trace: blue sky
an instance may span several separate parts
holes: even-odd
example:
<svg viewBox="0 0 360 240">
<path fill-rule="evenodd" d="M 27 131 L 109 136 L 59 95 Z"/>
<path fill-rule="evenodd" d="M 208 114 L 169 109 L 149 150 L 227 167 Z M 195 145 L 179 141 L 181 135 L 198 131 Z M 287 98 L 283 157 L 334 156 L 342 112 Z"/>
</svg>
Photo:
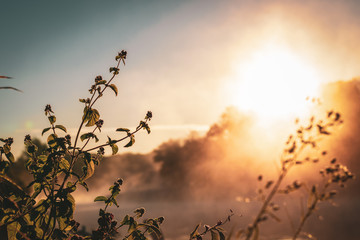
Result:
<svg viewBox="0 0 360 240">
<path fill-rule="evenodd" d="M 70 129 L 76 128 L 80 122 L 82 106 L 77 99 L 87 97 L 87 90 L 96 75 L 109 76 L 108 68 L 114 64 L 114 57 L 119 50 L 128 50 L 128 60 L 118 79 L 119 96 L 116 98 L 109 92 L 98 106 L 105 121 L 105 127 L 110 129 L 125 126 L 135 126 L 148 109 L 154 112 L 153 122 L 154 130 L 150 136 L 140 135 L 138 145 L 134 151 L 149 151 L 164 140 L 187 135 L 191 129 L 205 130 L 206 126 L 216 121 L 226 106 L 234 104 L 232 95 L 236 94 L 236 76 L 234 68 L 250 59 L 252 52 L 268 42 L 275 42 L 295 51 L 311 65 L 318 68 L 326 82 L 358 76 L 360 61 L 359 35 L 360 20 L 358 16 L 359 4 L 355 1 L 63 1 L 59 2 L 39 1 L 1 1 L 0 75 L 15 77 L 11 80 L 2 80 L 1 85 L 17 87 L 25 92 L 2 91 L 0 96 L 1 122 L 0 133 L 2 137 L 15 136 L 16 149 L 21 149 L 22 136 L 27 133 L 38 134 L 38 130 L 48 126 L 43 110 L 47 103 L 52 105 L 60 124 L 64 124 Z"/>
</svg>

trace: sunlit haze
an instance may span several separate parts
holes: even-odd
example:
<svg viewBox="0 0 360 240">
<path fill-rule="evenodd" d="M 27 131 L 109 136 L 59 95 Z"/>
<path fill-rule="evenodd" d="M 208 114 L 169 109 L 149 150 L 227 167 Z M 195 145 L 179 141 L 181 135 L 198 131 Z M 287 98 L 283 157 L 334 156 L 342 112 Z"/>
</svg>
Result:
<svg viewBox="0 0 360 240">
<path fill-rule="evenodd" d="M 317 97 L 319 93 L 319 83 L 321 82 L 319 74 L 317 74 L 316 69 L 307 63 L 306 59 L 302 59 L 294 52 L 281 46 L 273 45 L 268 45 L 253 52 L 246 61 L 240 62 L 236 65 L 238 82 L 232 89 L 234 105 L 239 107 L 242 111 L 254 113 L 261 119 L 274 121 L 283 118 L 288 118 L 301 117 L 307 112 L 309 107 L 307 99 Z"/>
<path fill-rule="evenodd" d="M 194 128 L 177 128 L 181 126 L 209 126 L 216 121 L 227 106 L 234 105 L 246 113 L 257 115 L 258 120 L 265 122 L 287 121 L 304 115 L 307 107 L 306 97 L 316 95 L 318 83 L 349 79 L 358 75 L 360 65 L 359 32 L 356 0 L 343 3 L 337 1 L 324 5 L 316 1 L 230 1 L 225 3 L 217 1 L 162 1 L 135 3 L 114 1 L 110 8 L 105 4 L 94 2 L 90 4 L 72 3 L 71 8 L 64 4 L 51 4 L 44 1 L 35 4 L 28 2 L 19 5 L 7 3 L 1 16 L 2 36 L 0 73 L 14 78 L 10 80 L 3 80 L 3 85 L 12 85 L 24 92 L 3 91 L 1 95 L 2 123 L 0 130 L 5 136 L 15 136 L 14 151 L 19 154 L 22 149 L 22 137 L 27 133 L 40 133 L 47 123 L 42 113 L 44 106 L 49 103 L 54 107 L 59 123 L 75 130 L 80 124 L 82 106 L 77 99 L 87 96 L 87 91 L 95 76 L 100 74 L 108 78 L 108 69 L 113 63 L 113 55 L 124 48 L 129 52 L 126 66 L 122 68 L 119 80 L 119 96 L 106 95 L 104 99 L 98 106 L 105 121 L 104 128 L 113 129 L 122 126 L 135 126 L 147 110 L 151 110 L 154 115 L 151 126 L 161 126 L 149 136 L 141 135 L 133 148 L 120 151 L 148 152 L 170 138 L 186 137 Z"/>
<path fill-rule="evenodd" d="M 44 113 L 45 105 L 50 104 L 56 117 L 56 124 L 67 126 L 67 133 L 58 133 L 61 138 L 69 133 L 73 144 L 84 114 L 84 105 L 79 99 L 92 98 L 88 91 L 98 75 L 108 81 L 112 76 L 108 68 L 116 66 L 115 56 L 123 50 L 127 51 L 125 65 L 120 64 L 120 74 L 112 81 L 118 88 L 117 97 L 110 89 L 91 107 L 98 110 L 103 123 L 101 131 L 85 126 L 79 135 L 85 134 L 84 141 L 77 141 L 77 147 L 82 150 L 91 149 L 112 139 L 127 138 L 127 133 L 115 129 L 128 128 L 133 132 L 148 111 L 152 111 L 152 119 L 148 122 L 152 133 L 141 131 L 135 134 L 135 145 L 125 148 L 127 142 L 118 142 L 118 155 L 112 156 L 112 149 L 106 145 L 104 161 L 100 161 L 93 179 L 89 178 L 90 193 L 82 189 L 76 193 L 85 209 L 79 216 L 89 222 L 95 217 L 86 218 L 87 214 L 98 215 L 94 211 L 94 194 L 107 196 L 109 187 L 117 177 L 125 178 L 120 200 L 125 204 L 150 203 L 182 224 L 187 234 L 194 223 L 213 224 L 226 215 L 216 207 L 233 207 L 238 210 L 238 221 L 243 224 L 253 217 L 257 205 L 250 201 L 235 201 L 256 195 L 260 185 L 273 178 L 281 170 L 280 163 L 289 135 L 295 136 L 300 125 L 304 123 L 300 133 L 306 128 L 329 140 L 311 145 L 324 161 L 316 165 L 298 163 L 285 182 L 289 184 L 301 177 L 305 181 L 310 180 L 335 157 L 343 160 L 355 173 L 360 175 L 360 1 L 356 0 L 255 0 L 183 0 L 97 1 L 93 0 L 35 1 L 15 1 L 1 1 L 0 28 L 0 76 L 10 76 L 0 78 L 0 87 L 11 86 L 21 90 L 0 89 L 0 138 L 14 137 L 11 152 L 18 158 L 24 151 L 24 136 L 28 134 L 45 143 L 51 131 L 41 134 L 44 128 L 49 128 L 49 120 Z M 336 214 L 327 217 L 332 221 L 325 225 L 326 231 L 312 225 L 323 240 L 358 239 L 360 220 L 354 215 L 360 212 L 359 187 L 357 183 L 349 188 L 352 192 L 341 200 L 347 207 L 336 210 L 351 216 L 338 218 Z M 321 124 L 334 117 L 338 110 L 344 123 L 332 134 L 322 131 Z M 299 199 L 307 200 L 307 191 L 302 187 L 289 210 L 291 217 L 300 215 Z M 189 240 L 189 235 L 178 237 L 175 225 L 165 225 L 167 234 L 174 235 L 166 240 Z M 191 201 L 205 203 L 201 207 L 209 209 L 198 214 Z M 354 239 L 336 235 L 338 225 Z M 86 140 L 86 133 L 97 134 L 99 142 L 90 137 Z M 187 217 L 184 208 L 194 209 L 194 214 Z M 283 225 L 288 224 L 288 216 L 283 216 Z M 260 182 L 256 180 L 261 173 L 264 180 Z M 330 214 L 330 204 L 323 213 Z M 162 206 L 163 202 L 169 203 L 168 209 Z M 269 224 L 265 228 L 270 231 L 274 230 Z M 280 239 L 271 235 L 267 239 Z M 299 141 L 296 147 L 304 143 Z"/>
</svg>

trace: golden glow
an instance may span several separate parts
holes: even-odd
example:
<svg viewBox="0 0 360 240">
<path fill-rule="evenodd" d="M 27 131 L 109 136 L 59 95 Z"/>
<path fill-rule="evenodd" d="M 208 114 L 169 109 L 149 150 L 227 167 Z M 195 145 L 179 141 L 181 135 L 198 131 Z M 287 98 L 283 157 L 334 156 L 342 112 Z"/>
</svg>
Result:
<svg viewBox="0 0 360 240">
<path fill-rule="evenodd" d="M 233 95 L 233 103 L 242 110 L 252 112 L 262 118 L 279 118 L 299 116 L 303 116 L 307 109 L 306 97 L 313 97 L 317 95 L 318 87 L 320 80 L 318 75 L 314 69 L 302 59 L 290 50 L 279 46 L 270 45 L 253 53 L 250 58 L 244 60 L 236 67 L 238 84 Z"/>
</svg>

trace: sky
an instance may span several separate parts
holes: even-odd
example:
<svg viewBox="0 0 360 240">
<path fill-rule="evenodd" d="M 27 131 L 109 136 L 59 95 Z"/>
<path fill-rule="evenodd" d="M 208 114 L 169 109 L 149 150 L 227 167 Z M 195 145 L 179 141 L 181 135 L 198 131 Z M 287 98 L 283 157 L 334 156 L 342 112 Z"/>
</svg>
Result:
<svg viewBox="0 0 360 240">
<path fill-rule="evenodd" d="M 97 74 L 109 79 L 108 68 L 115 65 L 114 56 L 124 48 L 128 53 L 127 61 L 116 81 L 120 95 L 116 97 L 109 91 L 97 106 L 104 121 L 104 135 L 118 136 L 112 131 L 119 127 L 135 127 L 149 109 L 153 112 L 154 117 L 150 125 L 153 131 L 148 137 L 145 133 L 140 133 L 132 151 L 148 152 L 167 139 L 184 137 L 194 130 L 204 132 L 216 121 L 228 105 L 235 105 L 248 114 L 254 114 L 266 119 L 274 118 L 269 112 L 285 112 L 287 98 L 295 97 L 299 89 L 313 95 L 321 84 L 339 80 L 348 80 L 359 75 L 360 63 L 360 19 L 358 15 L 360 3 L 353 1 L 198 1 L 73 1 L 50 2 L 46 1 L 1 1 L 0 30 L 0 74 L 13 77 L 9 80 L 1 79 L 1 86 L 11 86 L 21 89 L 23 93 L 2 89 L 0 96 L 1 121 L 0 132 L 1 137 L 14 136 L 14 152 L 22 150 L 23 136 L 28 133 L 36 137 L 48 123 L 43 111 L 46 104 L 51 104 L 57 118 L 57 123 L 65 125 L 72 134 L 80 123 L 83 105 L 77 99 L 89 97 L 88 90 Z M 289 79 L 296 79 L 296 84 L 278 92 L 279 87 L 287 84 Z M 302 109 L 293 107 L 294 111 L 286 115 L 292 117 Z M 292 105 L 303 105 L 300 100 Z M 278 104 L 282 108 L 274 109 Z"/>
</svg>

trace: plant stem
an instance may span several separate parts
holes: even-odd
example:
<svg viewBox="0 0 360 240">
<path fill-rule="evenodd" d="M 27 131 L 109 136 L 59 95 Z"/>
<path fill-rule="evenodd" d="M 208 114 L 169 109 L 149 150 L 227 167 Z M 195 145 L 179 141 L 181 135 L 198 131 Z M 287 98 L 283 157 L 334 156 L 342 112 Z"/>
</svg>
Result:
<svg viewBox="0 0 360 240">
<path fill-rule="evenodd" d="M 305 145 L 301 145 L 299 149 L 292 157 L 292 161 L 289 162 L 287 166 L 283 161 L 282 163 L 282 167 L 281 172 L 275 184 L 272 188 L 270 192 L 267 196 L 258 214 L 254 220 L 250 228 L 248 228 L 248 232 L 246 236 L 246 240 L 250 240 L 251 237 L 254 231 L 260 222 L 260 221 L 262 217 L 266 212 L 269 204 L 274 196 L 277 192 L 283 180 L 287 174 L 288 172 L 295 163 L 298 156 L 302 151 L 304 149 Z"/>
<path fill-rule="evenodd" d="M 305 222 L 310 216 L 314 210 L 319 200 L 317 196 L 315 194 L 315 198 L 313 202 L 310 207 L 309 207 L 307 212 L 303 217 L 293 237 L 293 240 L 297 240 L 296 239 L 300 233 L 305 223 Z"/>
<path fill-rule="evenodd" d="M 70 162 L 70 166 L 69 171 L 66 172 L 65 176 L 61 185 L 59 189 L 59 193 L 63 189 L 66 182 L 75 163 L 78 158 L 79 154 L 75 155 L 76 148 L 80 133 L 83 126 L 85 122 L 85 120 L 91 108 L 103 93 L 107 87 L 108 87 L 110 82 L 115 78 L 116 75 L 115 72 L 109 81 L 105 86 L 104 88 L 100 93 L 95 99 L 91 104 L 91 102 L 95 96 L 96 90 L 91 98 L 91 99 L 88 110 L 85 114 L 78 129 L 75 139 L 73 150 Z M 119 67 L 121 60 L 122 59 L 119 59 L 117 64 L 117 68 L 119 68 Z"/>
<path fill-rule="evenodd" d="M 311 215 L 315 209 L 321 198 L 318 197 L 322 195 L 326 192 L 326 190 L 329 186 L 329 182 L 326 182 L 321 192 L 319 193 L 314 192 L 314 198 L 312 204 L 308 208 L 306 213 L 302 218 L 300 223 L 297 229 L 294 234 L 293 239 L 294 240 L 298 237 L 306 221 Z"/>
<path fill-rule="evenodd" d="M 88 138 L 86 142 L 80 150 L 81 153 L 83 150 L 89 142 L 91 138 Z M 95 129 L 91 132 L 94 133 L 96 131 L 97 127 L 95 127 Z"/>
<path fill-rule="evenodd" d="M 252 225 L 246 237 L 246 240 L 250 240 L 254 230 L 259 223 L 261 218 L 266 211 L 269 204 L 274 196 L 278 190 L 282 181 L 286 175 L 290 167 L 288 168 L 283 170 L 279 176 L 278 180 L 277 181 L 273 187 L 271 191 L 268 195 L 261 208 L 258 214 L 254 220 Z"/>
<path fill-rule="evenodd" d="M 127 138 L 128 138 L 132 135 L 133 135 L 138 132 L 141 128 L 139 126 L 137 129 L 128 135 L 118 140 L 116 140 L 112 143 L 117 143 L 122 141 L 126 139 Z M 110 143 L 105 143 L 107 144 L 103 144 L 89 149 L 85 150 L 86 152 L 91 151 L 97 149 L 101 147 L 104 147 L 110 145 Z"/>
</svg>

